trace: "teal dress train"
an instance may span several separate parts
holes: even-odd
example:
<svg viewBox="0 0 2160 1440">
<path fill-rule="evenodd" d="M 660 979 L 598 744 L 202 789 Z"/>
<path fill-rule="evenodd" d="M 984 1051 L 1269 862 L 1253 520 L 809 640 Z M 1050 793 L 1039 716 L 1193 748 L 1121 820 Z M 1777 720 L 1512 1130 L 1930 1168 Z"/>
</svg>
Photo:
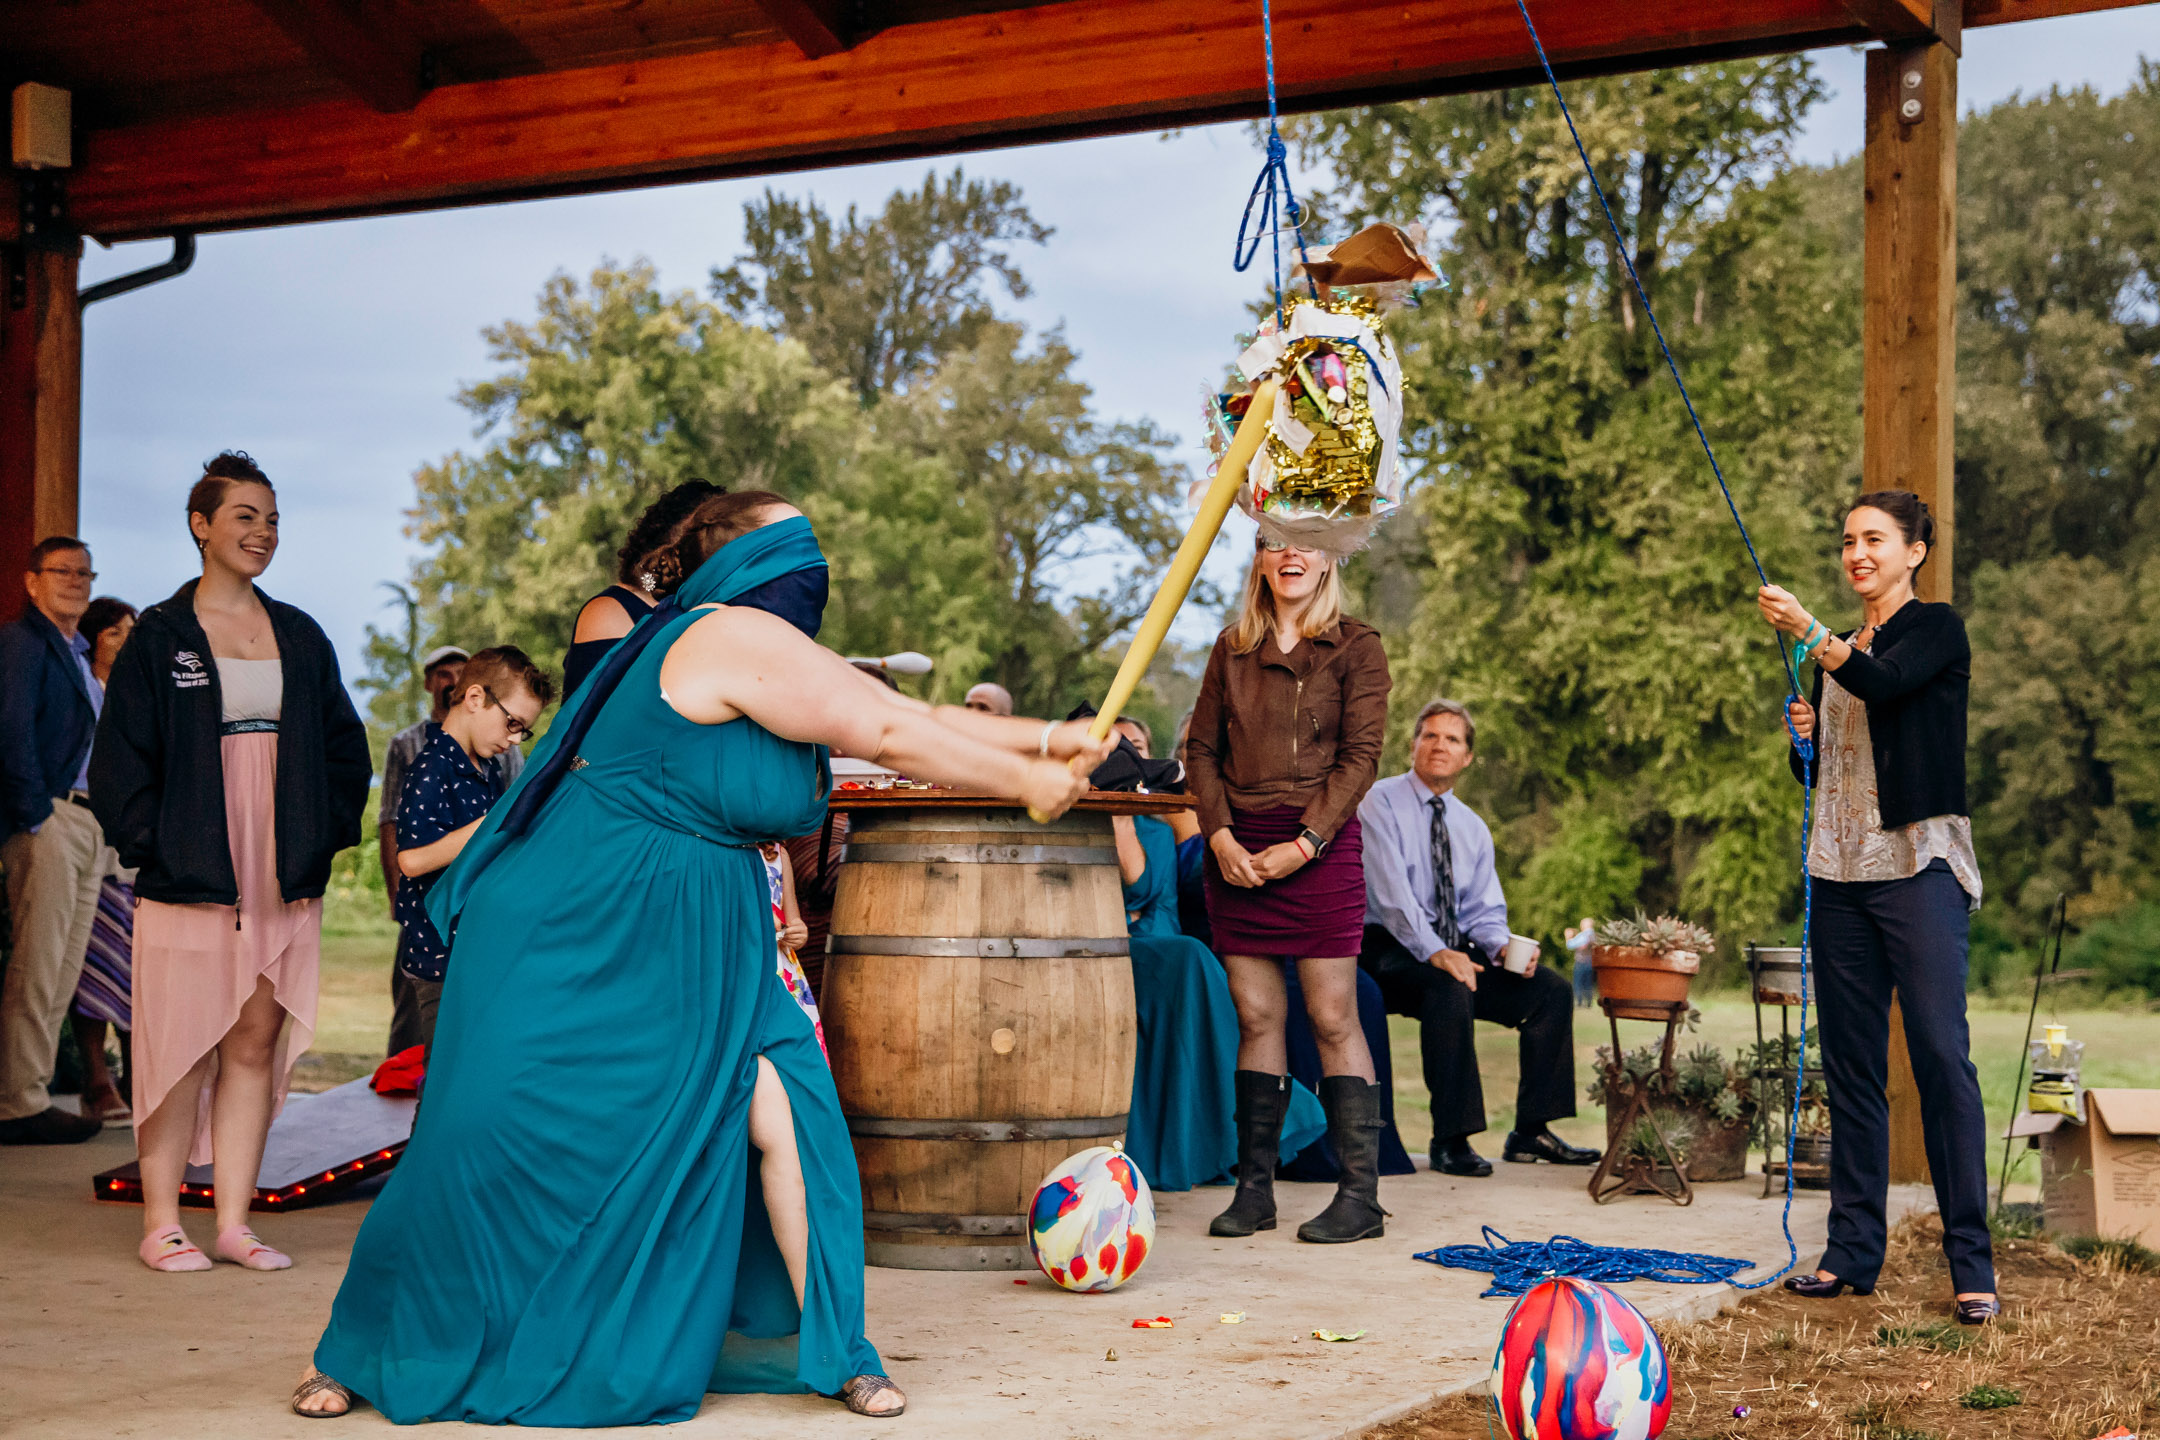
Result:
<svg viewBox="0 0 2160 1440">
<path fill-rule="evenodd" d="M 856 1374 L 884 1372 L 864 1333 L 862 1226 L 857 1171 L 833 1082 L 808 1019 L 779 980 L 765 868 L 754 842 L 815 829 L 832 782 L 822 748 L 782 740 L 746 718 L 714 727 L 686 721 L 662 699 L 658 673 L 668 647 L 699 615 L 668 617 L 605 701 L 556 789 L 516 839 L 484 828 L 446 879 L 438 926 L 460 906 L 423 1106 L 408 1150 L 362 1227 L 315 1364 L 397 1423 L 444 1420 L 584 1427 L 678 1421 L 695 1415 L 707 1391 L 836 1392 Z M 765 1214 L 747 1130 L 758 1056 L 774 1065 L 792 1104 L 811 1226 L 804 1301 L 800 1311 Z M 784 545 L 722 586 L 706 572 L 775 525 L 728 545 L 685 586 L 684 605 L 737 594 L 800 546 Z M 519 784 L 542 769 L 547 741 Z"/>
<path fill-rule="evenodd" d="M 1154 1190 L 1178 1191 L 1209 1183 L 1233 1171 L 1237 1160 L 1234 1083 L 1239 1034 L 1236 1013 L 1223 965 L 1204 944 L 1181 933 L 1178 920 L 1176 844 L 1168 824 L 1143 815 L 1132 822 L 1148 863 L 1140 879 L 1124 887 L 1136 1001 L 1139 1046 L 1124 1149 Z M 1316 1096 L 1295 1081 L 1278 1152 L 1288 1161 L 1325 1132 L 1325 1116 Z"/>
</svg>

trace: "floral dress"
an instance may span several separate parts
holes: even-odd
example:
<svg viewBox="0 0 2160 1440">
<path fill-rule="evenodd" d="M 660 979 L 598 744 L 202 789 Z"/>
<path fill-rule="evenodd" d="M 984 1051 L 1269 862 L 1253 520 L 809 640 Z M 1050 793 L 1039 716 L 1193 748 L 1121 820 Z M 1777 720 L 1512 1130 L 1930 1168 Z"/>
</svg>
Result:
<svg viewBox="0 0 2160 1440">
<path fill-rule="evenodd" d="M 786 989 L 810 1020 L 821 1049 L 829 1056 L 817 1003 L 806 974 L 795 952 L 790 946 L 776 945 L 778 974 Z M 776 843 L 765 843 L 758 846 L 766 866 L 776 932 L 786 925 L 784 898 L 784 877 L 781 862 L 781 847 Z"/>
</svg>

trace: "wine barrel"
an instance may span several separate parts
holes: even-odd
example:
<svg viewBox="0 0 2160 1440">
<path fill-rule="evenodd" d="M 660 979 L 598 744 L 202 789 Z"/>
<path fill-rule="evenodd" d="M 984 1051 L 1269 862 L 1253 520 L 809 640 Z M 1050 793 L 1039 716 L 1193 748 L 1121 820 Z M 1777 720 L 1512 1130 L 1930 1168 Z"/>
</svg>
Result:
<svg viewBox="0 0 2160 1440">
<path fill-rule="evenodd" d="M 1041 1177 L 1070 1154 L 1121 1138 L 1129 1109 L 1136 1050 L 1135 1003 L 1114 838 L 1108 814 L 1075 811 L 1047 826 L 986 800 L 981 808 L 860 809 L 853 813 L 835 896 L 822 1008 L 833 1073 L 856 1151 L 864 1201 L 867 1261 L 906 1270 L 1030 1269 L 1025 1212 Z"/>
</svg>

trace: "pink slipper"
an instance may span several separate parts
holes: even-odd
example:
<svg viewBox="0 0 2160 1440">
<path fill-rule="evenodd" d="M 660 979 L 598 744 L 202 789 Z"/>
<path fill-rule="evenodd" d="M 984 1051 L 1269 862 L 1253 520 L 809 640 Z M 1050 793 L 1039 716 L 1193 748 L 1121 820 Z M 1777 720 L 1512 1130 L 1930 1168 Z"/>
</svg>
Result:
<svg viewBox="0 0 2160 1440">
<path fill-rule="evenodd" d="M 139 1246 L 139 1258 L 146 1267 L 165 1273 L 209 1270 L 213 1267 L 210 1259 L 188 1239 L 180 1225 L 175 1224 L 146 1235 Z"/>
<path fill-rule="evenodd" d="M 269 1246 L 244 1225 L 236 1225 L 220 1232 L 215 1248 L 218 1257 L 249 1269 L 267 1271 L 291 1268 L 291 1258 Z"/>
</svg>

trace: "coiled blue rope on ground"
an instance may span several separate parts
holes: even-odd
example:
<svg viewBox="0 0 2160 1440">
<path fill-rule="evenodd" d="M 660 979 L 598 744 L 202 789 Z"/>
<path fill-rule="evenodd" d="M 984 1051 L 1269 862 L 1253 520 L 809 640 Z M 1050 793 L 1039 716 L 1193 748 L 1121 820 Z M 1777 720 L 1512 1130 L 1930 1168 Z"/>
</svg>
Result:
<svg viewBox="0 0 2160 1440">
<path fill-rule="evenodd" d="M 1417 1254 L 1414 1258 L 1450 1268 L 1491 1272 L 1493 1281 L 1480 1298 L 1521 1296 L 1542 1281 L 1560 1274 L 1610 1284 L 1644 1279 L 1677 1284 L 1731 1283 L 1736 1274 L 1752 1267 L 1754 1261 L 1698 1253 L 1646 1248 L 1597 1246 L 1572 1237 L 1556 1236 L 1548 1241 L 1512 1241 L 1489 1226 L 1483 1226 L 1483 1243 L 1450 1245 Z"/>
</svg>

